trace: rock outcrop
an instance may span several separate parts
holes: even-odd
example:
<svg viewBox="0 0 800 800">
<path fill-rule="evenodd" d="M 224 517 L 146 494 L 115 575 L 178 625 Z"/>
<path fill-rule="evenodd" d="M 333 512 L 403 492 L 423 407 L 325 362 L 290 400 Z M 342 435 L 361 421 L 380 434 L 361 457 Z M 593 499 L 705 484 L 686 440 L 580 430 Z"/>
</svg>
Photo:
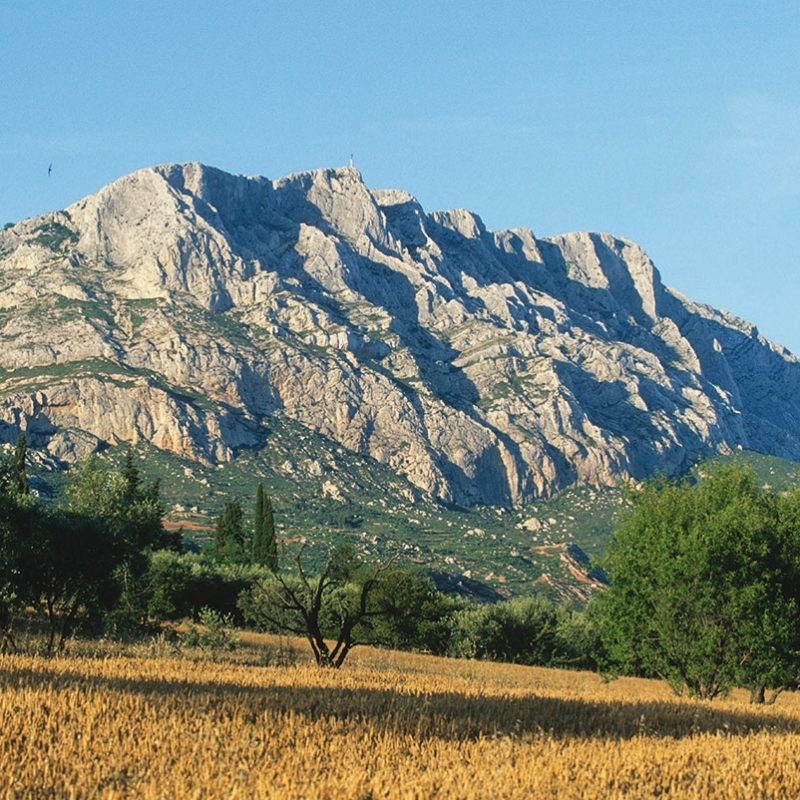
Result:
<svg viewBox="0 0 800 800">
<path fill-rule="evenodd" d="M 20 430 L 28 430 L 32 444 L 67 462 L 106 442 L 143 440 L 206 464 L 233 458 L 239 449 L 264 445 L 262 419 L 284 414 L 349 449 L 382 461 L 439 501 L 516 505 L 575 484 L 612 484 L 623 478 L 683 470 L 700 455 L 744 448 L 800 460 L 800 362 L 787 350 L 764 339 L 753 325 L 685 298 L 662 284 L 658 271 L 638 244 L 606 234 L 576 233 L 539 240 L 529 229 L 488 231 L 478 216 L 464 209 L 427 214 L 410 194 L 395 190 L 371 191 L 354 168 L 316 170 L 275 181 L 232 175 L 197 164 L 159 166 L 132 173 L 62 211 L 23 221 L 0 232 L 0 440 L 13 441 Z"/>
</svg>

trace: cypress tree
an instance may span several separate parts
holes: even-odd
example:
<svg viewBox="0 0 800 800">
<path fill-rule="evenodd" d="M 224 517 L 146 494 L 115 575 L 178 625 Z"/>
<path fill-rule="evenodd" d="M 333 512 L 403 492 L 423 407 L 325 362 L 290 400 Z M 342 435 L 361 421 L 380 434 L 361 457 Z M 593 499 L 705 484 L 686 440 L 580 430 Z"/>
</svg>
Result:
<svg viewBox="0 0 800 800">
<path fill-rule="evenodd" d="M 274 525 L 274 518 L 271 500 L 264 491 L 263 485 L 258 485 L 256 501 L 252 559 L 254 563 L 266 566 L 274 572 L 278 569 L 278 556 Z"/>
<path fill-rule="evenodd" d="M 263 485 L 259 484 L 256 495 L 252 549 L 252 557 L 253 563 L 260 564 L 264 564 L 265 527 L 264 522 L 264 492 Z"/>
<path fill-rule="evenodd" d="M 215 551 L 218 556 L 233 555 L 240 555 L 244 548 L 244 533 L 242 508 L 238 501 L 232 501 L 227 503 L 223 512 L 217 519 L 215 537 Z"/>
<path fill-rule="evenodd" d="M 29 494 L 29 486 L 26 469 L 26 461 L 27 447 L 26 436 L 24 432 L 20 432 L 17 442 L 13 460 L 13 480 L 16 490 L 21 494 Z"/>
<path fill-rule="evenodd" d="M 140 499 L 140 483 L 141 479 L 138 469 L 134 463 L 132 449 L 129 447 L 126 454 L 122 471 L 122 475 L 125 481 L 125 491 L 124 496 L 126 504 L 129 507 L 138 500 Z"/>
</svg>

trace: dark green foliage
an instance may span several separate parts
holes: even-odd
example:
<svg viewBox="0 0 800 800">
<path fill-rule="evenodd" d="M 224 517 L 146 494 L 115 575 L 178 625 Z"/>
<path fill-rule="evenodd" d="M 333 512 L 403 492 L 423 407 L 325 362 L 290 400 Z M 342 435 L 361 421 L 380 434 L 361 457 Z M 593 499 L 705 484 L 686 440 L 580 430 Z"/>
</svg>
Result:
<svg viewBox="0 0 800 800">
<path fill-rule="evenodd" d="M 164 511 L 160 498 L 160 489 L 158 481 L 143 487 L 136 468 L 131 466 L 128 472 L 110 472 L 101 468 L 95 458 L 91 457 L 72 469 L 68 475 L 67 498 L 67 507 L 74 512 L 101 518 L 106 523 L 115 539 L 133 555 L 149 549 L 158 549 L 170 542 L 163 529 L 162 520 Z"/>
<path fill-rule="evenodd" d="M 250 565 L 220 562 L 206 555 L 190 553 L 178 554 L 172 551 L 162 550 L 151 555 L 145 582 L 148 588 L 148 613 L 151 619 L 158 621 L 179 619 L 187 617 L 197 618 L 202 607 L 208 607 L 224 615 L 231 616 L 235 623 L 241 624 L 244 618 L 237 604 L 239 596 L 248 591 L 254 582 L 267 579 L 271 574 L 266 568 Z"/>
<path fill-rule="evenodd" d="M 179 554 L 183 552 L 184 548 L 184 528 L 181 526 L 172 530 L 162 530 L 160 549 L 167 550 Z"/>
<path fill-rule="evenodd" d="M 153 554 L 147 576 L 149 590 L 148 615 L 158 621 L 179 619 L 191 615 L 190 585 L 192 581 L 192 571 L 190 563 L 167 551 Z"/>
<path fill-rule="evenodd" d="M 114 574 L 124 557 L 124 551 L 108 533 L 101 520 L 65 511 L 48 510 L 40 512 L 36 552 L 37 564 L 32 589 L 39 607 L 48 621 L 50 628 L 47 650 L 62 649 L 67 639 L 81 623 L 86 624 L 95 632 L 101 630 L 103 613 L 111 610 L 119 598 L 120 586 Z"/>
<path fill-rule="evenodd" d="M 501 603 L 467 608 L 454 615 L 451 653 L 460 657 L 481 658 L 530 664 L 547 664 L 551 662 L 555 647 L 555 638 L 557 623 L 555 606 L 542 598 L 522 598 Z"/>
<path fill-rule="evenodd" d="M 147 626 L 147 589 L 144 577 L 148 566 L 148 552 L 174 544 L 172 536 L 165 533 L 162 526 L 163 508 L 160 500 L 158 482 L 143 486 L 129 450 L 123 472 L 108 472 L 101 469 L 94 458 L 88 459 L 70 472 L 67 490 L 68 510 L 100 521 L 122 555 L 114 576 L 119 588 L 119 597 L 116 606 L 106 616 L 106 626 L 109 632 L 119 636 L 136 634 Z"/>
<path fill-rule="evenodd" d="M 263 485 L 259 484 L 257 489 L 252 550 L 252 561 L 256 564 L 264 565 L 274 572 L 278 570 L 278 552 L 275 531 L 273 508 L 270 498 L 266 495 Z"/>
<path fill-rule="evenodd" d="M 239 502 L 234 500 L 227 503 L 222 514 L 216 519 L 214 551 L 218 558 L 231 558 L 235 560 L 241 560 L 245 553 L 245 534 L 242 507 Z"/>
<path fill-rule="evenodd" d="M 703 467 L 703 478 L 699 483 L 655 481 L 632 493 L 632 509 L 617 529 L 607 558 L 612 587 L 597 603 L 609 671 L 661 676 L 677 690 L 708 699 L 738 685 L 779 689 L 798 677 L 800 640 L 798 625 L 797 522 L 800 515 L 796 493 L 782 498 L 761 489 L 750 471 L 735 464 Z"/>
<path fill-rule="evenodd" d="M 119 587 L 113 573 L 124 560 L 124 550 L 98 518 L 43 505 L 28 495 L 4 492 L 0 496 L 0 619 L 4 644 L 14 644 L 10 637 L 10 620 L 13 612 L 32 606 L 42 614 L 48 626 L 47 650 L 60 649 L 80 624 L 98 628 L 103 613 L 111 609 L 119 596 Z"/>
<path fill-rule="evenodd" d="M 40 532 L 39 515 L 34 499 L 29 496 L 21 496 L 12 490 L 13 482 L 9 479 L 0 490 L 0 650 L 13 649 L 14 644 L 11 629 L 12 615 L 33 600 L 35 592 L 34 581 L 38 567 L 36 555 L 38 546 L 33 531 Z M 9 460 L 7 475 L 12 475 Z"/>
<path fill-rule="evenodd" d="M 556 629 L 553 655 L 549 665 L 559 667 L 595 670 L 602 657 L 603 649 L 600 629 L 592 606 L 580 610 L 563 604 L 556 607 Z"/>
<path fill-rule="evenodd" d="M 77 243 L 79 237 L 77 233 L 59 222 L 47 222 L 34 229 L 36 236 L 32 241 L 35 243 L 55 251 L 59 250 L 65 243 L 72 244 Z"/>
<path fill-rule="evenodd" d="M 455 601 L 437 591 L 432 582 L 427 576 L 412 568 L 401 568 L 386 571 L 382 574 L 369 598 L 369 608 L 371 615 L 364 622 L 363 638 L 370 643 L 386 645 L 398 649 L 422 650 L 438 654 L 445 653 L 450 637 L 450 617 L 456 607 Z"/>
<path fill-rule="evenodd" d="M 599 631 L 592 614 L 566 605 L 558 605 L 542 597 L 516 598 L 491 605 L 466 605 L 452 615 L 448 654 L 458 657 L 487 659 L 535 665 L 591 669 L 595 667 L 600 646 Z"/>
</svg>

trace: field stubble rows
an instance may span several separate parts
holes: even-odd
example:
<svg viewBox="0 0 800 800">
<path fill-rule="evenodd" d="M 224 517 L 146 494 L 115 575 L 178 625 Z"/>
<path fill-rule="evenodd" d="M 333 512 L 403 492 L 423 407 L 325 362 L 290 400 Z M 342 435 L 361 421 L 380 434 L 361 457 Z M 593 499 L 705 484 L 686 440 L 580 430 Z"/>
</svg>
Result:
<svg viewBox="0 0 800 800">
<path fill-rule="evenodd" d="M 795 798 L 800 796 L 800 697 L 786 693 L 772 708 L 749 708 L 743 694 L 710 704 L 674 698 L 663 684 L 627 678 L 606 685 L 594 674 L 441 659 L 363 649 L 340 672 L 324 671 L 305 663 L 264 667 L 215 661 L 118 655 L 46 659 L 30 656 L 0 656 L 0 761 L 4 798 L 240 798 L 263 797 L 322 798 L 589 798 L 634 797 Z M 250 647 L 275 647 L 265 636 Z"/>
</svg>

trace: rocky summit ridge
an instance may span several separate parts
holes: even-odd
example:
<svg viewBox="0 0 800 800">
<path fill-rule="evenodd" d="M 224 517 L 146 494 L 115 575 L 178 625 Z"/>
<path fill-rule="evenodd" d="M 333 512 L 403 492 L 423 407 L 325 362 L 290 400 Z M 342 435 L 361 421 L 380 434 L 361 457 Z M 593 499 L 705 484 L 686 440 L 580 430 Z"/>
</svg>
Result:
<svg viewBox="0 0 800 800">
<path fill-rule="evenodd" d="M 235 175 L 195 163 L 141 169 L 60 211 L 18 222 L 0 232 L 0 441 L 12 442 L 25 429 L 32 445 L 63 464 L 110 443 L 148 441 L 158 447 L 210 465 L 232 459 L 240 449 L 265 445 L 265 420 L 281 414 L 353 451 L 386 464 L 425 494 L 450 503 L 521 504 L 575 484 L 603 485 L 686 468 L 697 456 L 742 448 L 800 460 L 800 362 L 787 349 L 766 340 L 753 325 L 684 297 L 663 285 L 657 269 L 637 243 L 607 234 L 575 233 L 539 239 L 528 229 L 489 231 L 477 215 L 464 209 L 426 213 L 413 196 L 399 190 L 370 190 L 355 167 L 309 171 L 277 180 Z"/>
</svg>

